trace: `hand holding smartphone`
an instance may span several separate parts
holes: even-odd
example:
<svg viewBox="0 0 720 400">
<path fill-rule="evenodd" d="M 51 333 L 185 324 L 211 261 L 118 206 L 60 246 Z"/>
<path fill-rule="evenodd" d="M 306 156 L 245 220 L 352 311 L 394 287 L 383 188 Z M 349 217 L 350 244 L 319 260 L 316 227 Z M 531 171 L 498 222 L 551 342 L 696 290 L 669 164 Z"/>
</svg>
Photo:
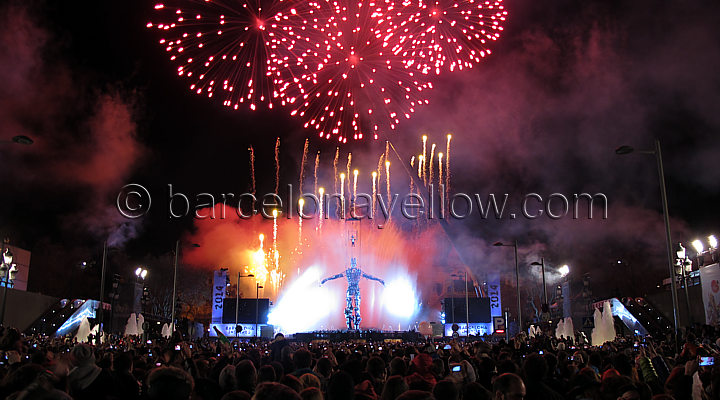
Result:
<svg viewBox="0 0 720 400">
<path fill-rule="evenodd" d="M 701 366 L 713 366 L 714 364 L 714 357 L 699 357 L 699 361 L 698 365 Z"/>
</svg>

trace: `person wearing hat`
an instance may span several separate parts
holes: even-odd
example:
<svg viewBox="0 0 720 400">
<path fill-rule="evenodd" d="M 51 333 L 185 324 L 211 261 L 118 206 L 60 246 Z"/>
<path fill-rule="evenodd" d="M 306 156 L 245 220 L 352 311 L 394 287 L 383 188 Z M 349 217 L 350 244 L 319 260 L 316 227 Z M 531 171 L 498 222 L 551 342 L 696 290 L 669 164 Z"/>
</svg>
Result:
<svg viewBox="0 0 720 400">
<path fill-rule="evenodd" d="M 76 400 L 91 399 L 105 399 L 115 392 L 114 380 L 110 372 L 97 366 L 92 347 L 86 344 L 77 344 L 70 352 L 74 367 L 68 374 L 68 382 L 71 396 Z"/>
</svg>

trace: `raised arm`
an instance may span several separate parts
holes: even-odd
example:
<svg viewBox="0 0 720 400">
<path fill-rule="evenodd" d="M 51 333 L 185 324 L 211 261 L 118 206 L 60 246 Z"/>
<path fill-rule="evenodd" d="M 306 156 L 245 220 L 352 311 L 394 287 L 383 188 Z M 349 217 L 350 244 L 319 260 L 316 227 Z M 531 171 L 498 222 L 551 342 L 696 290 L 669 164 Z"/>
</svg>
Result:
<svg viewBox="0 0 720 400">
<path fill-rule="evenodd" d="M 384 287 L 385 285 L 385 284 L 384 280 L 381 279 L 365 273 L 363 271 L 362 276 L 363 277 L 369 280 L 372 280 L 380 282 Z"/>
<path fill-rule="evenodd" d="M 328 281 L 337 279 L 342 277 L 345 275 L 342 273 L 340 273 L 324 279 L 321 281 L 320 285 L 322 285 Z"/>
</svg>

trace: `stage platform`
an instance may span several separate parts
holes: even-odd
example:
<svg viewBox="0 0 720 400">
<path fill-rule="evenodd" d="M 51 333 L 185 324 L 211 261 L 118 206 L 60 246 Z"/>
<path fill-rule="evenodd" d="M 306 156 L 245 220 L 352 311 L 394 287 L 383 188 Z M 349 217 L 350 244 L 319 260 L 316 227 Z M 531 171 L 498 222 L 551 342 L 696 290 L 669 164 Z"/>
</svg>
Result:
<svg viewBox="0 0 720 400">
<path fill-rule="evenodd" d="M 325 341 L 336 342 L 348 341 L 365 342 L 384 342 L 393 341 L 414 342 L 425 341 L 424 336 L 415 331 L 383 331 L 361 330 L 358 331 L 350 330 L 344 331 L 317 331 L 311 332 L 297 333 L 285 337 L 289 340 L 301 342 Z"/>
</svg>

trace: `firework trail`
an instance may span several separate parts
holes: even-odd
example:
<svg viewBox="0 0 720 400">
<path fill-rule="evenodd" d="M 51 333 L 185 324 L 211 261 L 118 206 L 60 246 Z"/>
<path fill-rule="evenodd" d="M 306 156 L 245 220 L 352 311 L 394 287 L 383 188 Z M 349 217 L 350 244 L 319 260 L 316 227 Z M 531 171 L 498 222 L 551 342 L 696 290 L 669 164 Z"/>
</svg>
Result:
<svg viewBox="0 0 720 400">
<path fill-rule="evenodd" d="M 275 189 L 274 193 L 278 195 L 279 187 L 279 177 L 280 165 L 279 154 L 280 142 L 280 138 L 278 137 L 276 141 L 274 153 L 276 170 L 275 173 Z"/>
<path fill-rule="evenodd" d="M 272 213 L 273 219 L 273 251 L 277 253 L 277 223 L 278 211 L 277 209 L 273 209 Z"/>
<path fill-rule="evenodd" d="M 422 174 L 423 158 L 424 158 L 423 155 L 419 155 L 418 158 L 418 168 L 417 173 L 419 178 L 422 178 Z"/>
<path fill-rule="evenodd" d="M 248 149 L 249 151 L 250 161 L 251 183 L 251 192 L 254 196 L 255 195 L 256 191 L 255 168 L 255 158 L 254 149 L 251 145 Z"/>
<path fill-rule="evenodd" d="M 382 175 L 382 169 L 383 161 L 385 157 L 385 153 L 384 153 L 380 155 L 378 162 L 376 172 L 377 170 L 377 174 L 378 184 L 380 184 L 380 182 Z"/>
<path fill-rule="evenodd" d="M 390 173 L 390 161 L 386 159 L 385 164 L 386 180 L 388 204 L 390 203 L 391 199 L 391 194 Z M 390 217 L 389 213 L 388 216 L 388 222 L 390 218 Z"/>
<path fill-rule="evenodd" d="M 430 160 L 429 165 L 429 184 L 433 184 L 433 163 L 436 145 L 434 142 L 431 146 L 430 158 L 428 159 Z"/>
<path fill-rule="evenodd" d="M 255 275 L 256 283 L 264 285 L 266 281 L 268 273 L 266 265 L 266 254 L 264 250 L 264 235 L 259 233 L 259 239 L 260 243 L 258 251 L 253 252 L 251 262 L 251 268 L 246 272 Z"/>
<path fill-rule="evenodd" d="M 444 191 L 445 189 L 445 197 L 447 203 L 449 207 L 449 201 L 448 196 L 450 192 L 450 187 L 449 185 L 451 172 L 450 169 L 450 146 L 452 137 L 452 133 L 447 135 L 447 140 L 445 156 L 446 163 L 445 164 L 445 186 Z"/>
<path fill-rule="evenodd" d="M 427 142 L 427 135 L 423 135 L 422 138 L 422 145 L 423 149 L 421 163 L 421 178 L 422 178 L 425 185 L 427 185 L 426 166 L 427 154 L 426 150 L 427 150 L 426 146 Z"/>
<path fill-rule="evenodd" d="M 298 247 L 302 246 L 302 227 L 303 219 L 302 215 L 303 215 L 304 200 L 305 199 L 301 198 L 298 201 L 298 210 L 299 214 L 298 223 Z"/>
<path fill-rule="evenodd" d="M 277 231 L 278 233 L 277 224 L 278 210 L 274 209 L 272 213 L 273 217 L 273 251 L 274 269 L 270 271 L 270 274 L 272 286 L 276 295 L 278 292 L 284 276 L 280 269 L 279 262 L 280 256 L 278 251 L 277 240 Z"/>
<path fill-rule="evenodd" d="M 321 187 L 318 189 L 319 197 L 319 216 L 318 225 L 317 229 L 319 230 L 322 228 L 322 224 L 324 215 L 324 210 L 323 201 L 324 193 L 324 189 L 325 188 Z"/>
<path fill-rule="evenodd" d="M 348 178 L 347 183 L 347 188 L 346 192 L 350 194 L 350 172 L 352 161 L 352 153 L 348 153 L 346 167 L 346 177 Z"/>
<path fill-rule="evenodd" d="M 471 68 L 492 52 L 487 46 L 498 39 L 503 28 L 500 24 L 505 21 L 507 13 L 501 0 L 484 1 L 460 0 L 431 0 L 427 1 L 403 0 L 402 6 L 382 20 L 381 26 L 393 26 L 388 29 L 390 35 L 397 36 L 393 53 L 402 57 L 407 68 L 414 69 L 422 74 L 439 73 L 444 69 L 451 72 L 465 68 Z"/>
<path fill-rule="evenodd" d="M 372 171 L 372 195 L 371 212 L 371 216 L 374 217 L 375 213 L 375 205 L 377 190 L 377 181 L 378 175 L 376 171 Z"/>
<path fill-rule="evenodd" d="M 300 174 L 299 181 L 299 188 L 301 193 L 303 192 L 303 188 L 304 174 L 307 157 L 309 139 L 307 137 L 304 144 L 302 159 L 301 160 Z"/>
<path fill-rule="evenodd" d="M 334 193 L 338 193 L 337 182 L 338 175 L 338 171 L 339 153 L 339 147 L 336 147 L 336 151 L 333 162 L 333 177 Z"/>
<path fill-rule="evenodd" d="M 438 171 L 439 169 L 438 177 L 438 181 L 441 186 L 443 183 L 443 163 L 442 165 L 443 157 L 443 153 L 441 152 L 439 153 L 438 154 Z"/>
<path fill-rule="evenodd" d="M 285 35 L 285 30 L 273 22 L 274 18 L 294 10 L 304 10 L 308 7 L 293 1 L 277 1 L 264 8 L 258 2 L 246 0 L 170 0 L 154 6 L 158 23 L 149 22 L 146 27 L 157 29 L 163 36 L 159 42 L 170 56 L 170 60 L 177 65 L 176 73 L 190 82 L 189 89 L 199 95 L 222 98 L 223 105 L 237 109 L 246 102 L 250 109 L 255 110 L 258 103 L 265 103 L 272 109 L 275 102 L 286 105 L 283 89 L 293 82 L 283 80 L 273 60 L 281 50 L 270 39 L 278 40 Z"/>
<path fill-rule="evenodd" d="M 382 0 L 378 2 L 338 2 L 334 0 L 317 0 L 317 13 L 312 20 L 298 16 L 289 16 L 288 25 L 306 27 L 302 30 L 292 29 L 283 32 L 283 38 L 277 42 L 284 44 L 290 54 L 284 58 L 277 60 L 283 79 L 295 83 L 279 89 L 292 108 L 291 115 L 300 117 L 305 123 L 305 127 L 328 139 L 332 137 L 343 143 L 349 138 L 360 139 L 366 136 L 377 139 L 380 133 L 388 133 L 396 128 L 402 117 L 408 119 L 418 106 L 427 104 L 426 92 L 433 87 L 426 76 L 404 65 L 402 57 L 389 51 L 396 46 L 396 36 L 390 35 L 377 29 L 379 20 L 393 5 L 390 0 Z"/>
<path fill-rule="evenodd" d="M 317 172 L 318 172 L 319 164 L 320 151 L 319 150 L 316 154 L 314 168 L 314 177 L 313 194 L 317 193 L 317 181 L 318 177 Z"/>
<path fill-rule="evenodd" d="M 341 204 L 340 209 L 339 211 L 341 215 L 341 219 L 345 217 L 345 201 L 344 197 L 345 189 L 344 191 L 345 185 L 345 180 L 346 176 L 344 172 L 340 174 L 340 180 L 341 184 L 340 199 Z"/>
<path fill-rule="evenodd" d="M 353 206 L 355 205 L 357 193 L 357 180 L 359 172 L 356 168 L 353 172 L 353 177 L 354 175 L 353 182 L 353 197 L 352 202 Z"/>
<path fill-rule="evenodd" d="M 409 192 L 412 193 L 414 192 L 414 180 L 412 176 L 410 176 L 409 188 Z M 411 169 L 412 170 L 414 170 L 414 165 L 416 157 L 414 156 L 412 156 L 410 161 Z"/>
<path fill-rule="evenodd" d="M 438 156 L 438 171 L 439 169 L 438 178 L 438 182 L 440 187 L 441 193 L 444 196 L 445 194 L 443 182 L 443 153 L 439 151 Z M 441 209 L 441 215 L 445 214 L 444 213 L 445 205 L 444 197 L 440 205 Z"/>
</svg>

